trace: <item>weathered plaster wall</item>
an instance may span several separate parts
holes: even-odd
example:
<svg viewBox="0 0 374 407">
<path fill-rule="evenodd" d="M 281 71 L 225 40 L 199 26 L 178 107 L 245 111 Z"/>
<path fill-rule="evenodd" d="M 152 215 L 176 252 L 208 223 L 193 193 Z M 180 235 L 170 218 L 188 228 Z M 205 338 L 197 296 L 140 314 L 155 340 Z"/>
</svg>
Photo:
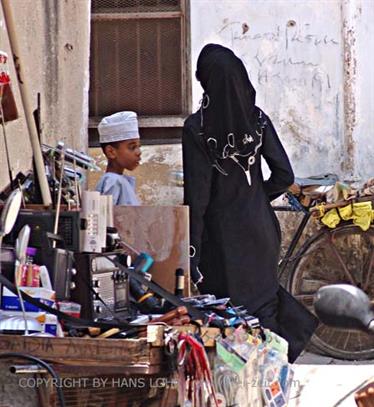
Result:
<svg viewBox="0 0 374 407">
<path fill-rule="evenodd" d="M 42 142 L 54 145 L 61 139 L 71 147 L 83 150 L 87 148 L 88 95 L 89 75 L 90 0 L 47 0 L 12 0 L 13 17 L 17 28 L 17 34 L 25 80 L 28 84 L 32 104 L 37 108 L 37 93 L 41 93 L 41 108 Z M 14 174 L 21 170 L 30 169 L 31 149 L 14 71 L 13 63 L 9 64 L 20 117 L 17 121 L 7 124 L 7 130 L 11 162 Z M 0 189 L 8 182 L 3 139 L 1 135 L 0 146 Z M 11 56 L 3 15 L 1 9 L 0 20 L 0 48 Z"/>
<path fill-rule="evenodd" d="M 192 67 L 196 66 L 196 61 L 199 51 L 205 43 L 213 42 L 228 46 L 244 61 L 253 84 L 257 91 L 257 103 L 270 115 L 289 153 L 297 175 L 304 176 L 325 172 L 325 171 L 343 173 L 342 163 L 344 155 L 343 108 L 343 62 L 342 14 L 340 1 L 274 1 L 254 0 L 249 2 L 244 0 L 212 2 L 203 0 L 192 1 L 191 19 L 192 23 Z M 200 86 L 195 82 L 193 90 L 193 99 L 196 106 L 201 94 Z M 209 24 L 206 24 L 205 14 L 211 16 Z"/>
</svg>

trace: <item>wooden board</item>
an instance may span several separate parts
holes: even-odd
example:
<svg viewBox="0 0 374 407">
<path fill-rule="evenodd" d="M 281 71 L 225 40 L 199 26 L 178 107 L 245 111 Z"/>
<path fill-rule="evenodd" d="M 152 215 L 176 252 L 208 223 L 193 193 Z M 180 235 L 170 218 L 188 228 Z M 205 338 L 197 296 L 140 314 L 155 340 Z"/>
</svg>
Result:
<svg viewBox="0 0 374 407">
<path fill-rule="evenodd" d="M 189 212 L 187 206 L 114 206 L 114 224 L 123 240 L 141 252 L 147 253 L 153 257 L 155 261 L 150 270 L 153 280 L 169 291 L 174 293 L 175 283 L 175 269 L 182 268 L 185 272 L 185 295 L 189 296 Z"/>
<path fill-rule="evenodd" d="M 73 366 L 94 366 L 102 368 L 107 367 L 120 367 L 128 369 L 130 371 L 137 371 L 145 373 L 156 370 L 151 367 L 160 367 L 163 363 L 163 352 L 148 343 L 146 338 L 138 339 L 109 339 L 75 338 L 71 337 L 67 338 L 31 337 L 16 335 L 0 335 L 0 347 L 2 353 L 15 352 L 20 352 L 28 354 L 56 363 Z"/>
</svg>

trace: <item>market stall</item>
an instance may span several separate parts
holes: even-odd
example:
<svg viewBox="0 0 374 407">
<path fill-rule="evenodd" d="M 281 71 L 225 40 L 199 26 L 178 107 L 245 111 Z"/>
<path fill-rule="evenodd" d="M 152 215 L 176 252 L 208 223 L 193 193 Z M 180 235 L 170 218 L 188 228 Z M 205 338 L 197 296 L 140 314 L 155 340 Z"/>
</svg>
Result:
<svg viewBox="0 0 374 407">
<path fill-rule="evenodd" d="M 26 195 L 16 188 L 8 197 L 2 211 L 5 241 L 2 251 L 2 306 L 0 323 L 2 355 L 15 375 L 23 375 L 32 381 L 34 374 L 49 377 L 42 364 L 49 363 L 63 385 L 58 389 L 55 383 L 42 381 L 39 390 L 49 406 L 53 402 L 69 405 L 95 384 L 105 393 L 108 385 L 115 405 L 130 405 L 134 397 L 167 406 L 184 405 L 189 400 L 192 405 L 230 405 L 239 397 L 243 406 L 249 399 L 253 405 L 262 405 L 264 396 L 285 406 L 292 371 L 287 362 L 287 342 L 267 330 L 263 330 L 256 319 L 239 306 L 233 306 L 227 298 L 219 299 L 212 295 L 191 295 L 188 271 L 188 213 L 186 207 L 115 207 L 114 217 L 105 197 L 93 192 L 84 191 L 80 200 L 82 207 L 78 212 L 75 201 L 67 212 L 67 202 L 58 203 L 60 220 L 67 216 L 80 217 L 79 239 L 74 238 L 75 228 L 61 229 L 61 224 L 56 225 L 58 234 L 52 236 L 52 243 L 44 243 L 50 238 L 58 210 L 29 204 L 23 209 L 19 208 Z M 121 378 L 133 379 L 132 391 L 123 388 Z M 67 378 L 75 378 L 74 395 Z M 60 392 L 68 395 L 63 403 L 60 399 Z M 22 357 L 30 364 L 22 368 Z M 69 245 L 69 250 L 61 243 L 61 239 Z M 90 227 L 96 227 L 96 233 L 90 232 Z M 98 206 L 97 214 L 90 210 Z M 12 225 L 8 224 L 10 213 Z"/>
</svg>

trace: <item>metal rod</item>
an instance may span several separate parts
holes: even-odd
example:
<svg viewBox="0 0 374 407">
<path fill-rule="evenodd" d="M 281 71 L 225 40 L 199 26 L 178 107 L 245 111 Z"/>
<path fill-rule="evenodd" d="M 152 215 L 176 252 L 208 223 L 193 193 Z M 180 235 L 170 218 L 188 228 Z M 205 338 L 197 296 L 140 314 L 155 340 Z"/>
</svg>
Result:
<svg viewBox="0 0 374 407">
<path fill-rule="evenodd" d="M 345 262 L 342 258 L 333 241 L 333 237 L 331 234 L 327 240 L 327 241 L 334 255 L 338 261 L 338 262 L 341 266 L 346 276 L 349 280 L 352 285 L 356 286 L 358 285 L 354 277 L 350 271 L 349 270 Z"/>
<path fill-rule="evenodd" d="M 2 109 L 2 104 L 0 101 L 1 126 L 2 125 L 4 139 L 6 158 L 7 160 L 8 172 L 10 180 L 10 185 L 12 191 L 13 188 L 13 179 L 11 166 L 10 161 L 9 151 L 8 147 L 6 131 L 4 116 L 3 107 Z M 1 87 L 1 96 L 0 100 L 2 99 L 3 87 L 2 85 Z"/>
<path fill-rule="evenodd" d="M 73 162 L 73 169 L 75 173 L 74 176 L 74 184 L 76 199 L 75 201 L 76 205 L 76 210 L 79 210 L 80 208 L 80 203 L 79 190 L 77 176 L 76 162 L 76 158 L 74 155 Z"/>
<path fill-rule="evenodd" d="M 287 266 L 296 247 L 307 224 L 311 216 L 309 213 L 305 213 L 294 236 L 286 253 L 280 263 L 279 268 L 279 277 L 283 277 L 282 276 Z"/>
<path fill-rule="evenodd" d="M 9 367 L 9 371 L 14 374 L 46 374 L 48 373 L 46 369 L 41 367 L 38 365 L 33 364 L 31 365 L 13 365 Z"/>
<path fill-rule="evenodd" d="M 62 188 L 63 178 L 65 159 L 65 156 L 64 149 L 62 149 L 60 159 L 61 157 L 60 166 L 59 189 L 58 190 L 57 205 L 55 218 L 54 229 L 55 236 L 58 232 L 59 219 L 60 215 L 61 203 Z M 56 246 L 56 241 L 54 241 L 53 244 L 53 248 L 57 247 Z"/>
<path fill-rule="evenodd" d="M 3 12 L 9 39 L 11 52 L 14 57 L 14 61 L 17 73 L 18 82 L 27 125 L 36 168 L 42 196 L 43 204 L 47 206 L 51 205 L 52 201 L 44 166 L 44 163 L 37 131 L 30 102 L 30 97 L 25 78 L 23 75 L 20 55 L 20 50 L 18 44 L 16 29 L 16 25 L 14 23 L 12 12 L 11 0 L 2 0 Z"/>
<path fill-rule="evenodd" d="M 374 248 L 372 248 L 368 266 L 367 274 L 365 280 L 361 283 L 363 283 L 362 288 L 365 291 L 369 289 L 369 286 L 371 274 L 371 270 L 374 265 Z M 363 271 L 364 274 L 365 270 L 365 268 Z"/>
<path fill-rule="evenodd" d="M 120 242 L 120 246 L 121 245 L 128 249 L 138 256 L 140 255 L 140 252 L 132 246 L 129 244 L 121 240 Z"/>
</svg>

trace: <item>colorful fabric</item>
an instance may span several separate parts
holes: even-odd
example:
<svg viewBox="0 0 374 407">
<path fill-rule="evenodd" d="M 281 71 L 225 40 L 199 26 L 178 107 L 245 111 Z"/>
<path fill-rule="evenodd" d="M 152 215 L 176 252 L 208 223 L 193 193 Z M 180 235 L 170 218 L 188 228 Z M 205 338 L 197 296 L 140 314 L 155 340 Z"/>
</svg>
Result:
<svg viewBox="0 0 374 407">
<path fill-rule="evenodd" d="M 368 230 L 372 222 L 374 222 L 374 211 L 372 207 L 372 202 L 368 201 L 369 202 L 363 202 L 350 204 L 344 207 L 331 209 L 322 217 L 321 222 L 330 228 L 335 228 L 342 220 L 347 221 L 352 220 L 353 224 L 357 225 L 364 231 Z"/>
</svg>

